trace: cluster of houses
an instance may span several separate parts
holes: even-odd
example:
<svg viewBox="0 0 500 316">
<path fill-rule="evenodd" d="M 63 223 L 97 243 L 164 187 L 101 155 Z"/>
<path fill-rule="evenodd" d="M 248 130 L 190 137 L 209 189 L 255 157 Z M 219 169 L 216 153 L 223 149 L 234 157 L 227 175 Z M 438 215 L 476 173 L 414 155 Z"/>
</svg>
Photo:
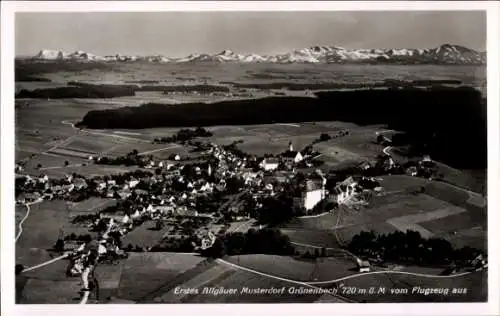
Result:
<svg viewBox="0 0 500 316">
<path fill-rule="evenodd" d="M 184 175 L 183 169 L 189 167 L 185 164 L 179 163 L 180 155 L 175 155 L 174 160 L 170 162 L 149 160 L 146 168 L 161 168 L 163 173 L 139 177 L 131 176 L 119 185 L 115 179 L 96 178 L 88 180 L 84 178 L 69 175 L 62 179 L 50 181 L 47 175 L 42 175 L 36 179 L 26 175 L 26 181 L 37 184 L 41 189 L 33 193 L 20 195 L 17 203 L 25 203 L 39 199 L 66 198 L 70 196 L 72 192 L 87 189 L 90 185 L 97 195 L 102 197 L 126 200 L 135 192 L 141 196 L 141 203 L 135 205 L 129 213 L 124 215 L 129 219 L 143 218 L 158 219 L 175 216 L 211 216 L 195 210 L 197 197 L 208 195 L 216 191 L 224 193 L 230 178 L 237 178 L 242 185 L 238 190 L 249 192 L 255 200 L 275 195 L 282 190 L 284 183 L 292 180 L 296 176 L 294 167 L 278 171 L 279 164 L 286 164 L 294 166 L 304 161 L 308 157 L 299 151 L 295 151 L 290 142 L 288 150 L 278 157 L 265 158 L 258 164 L 260 171 L 250 167 L 250 159 L 236 155 L 232 151 L 211 142 L 203 154 L 208 157 L 208 164 L 193 167 L 194 175 L 188 177 Z M 314 172 L 307 180 L 300 204 L 309 211 L 329 194 L 325 188 L 326 180 L 322 173 Z M 356 183 L 351 178 L 346 180 L 338 185 L 333 192 L 339 205 L 355 193 L 354 188 Z M 146 190 L 153 185 L 159 185 L 164 189 L 154 195 Z M 173 191 L 169 189 L 175 184 L 180 189 Z M 239 209 L 232 209 L 237 214 Z M 137 188 L 142 181 L 141 189 Z"/>
<path fill-rule="evenodd" d="M 384 171 L 389 174 L 394 173 L 403 173 L 407 175 L 417 177 L 431 178 L 435 175 L 435 171 L 436 163 L 428 155 L 424 156 L 421 160 L 417 161 L 409 161 L 402 166 L 395 162 L 393 158 L 389 155 L 385 155 L 382 161 L 382 167 Z"/>
</svg>

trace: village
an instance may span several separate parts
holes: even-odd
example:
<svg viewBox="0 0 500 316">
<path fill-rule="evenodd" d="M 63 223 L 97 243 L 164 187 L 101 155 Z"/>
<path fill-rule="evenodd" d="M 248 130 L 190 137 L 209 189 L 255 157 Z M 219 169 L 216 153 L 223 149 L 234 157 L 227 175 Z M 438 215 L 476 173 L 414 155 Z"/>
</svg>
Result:
<svg viewBox="0 0 500 316">
<path fill-rule="evenodd" d="M 68 254 L 70 261 L 67 271 L 68 276 L 81 276 L 83 293 L 90 291 L 96 286 L 92 278 L 94 268 L 98 261 L 111 263 L 127 257 L 129 252 L 161 251 L 178 252 L 201 252 L 212 247 L 218 236 L 244 229 L 260 229 L 273 226 L 297 216 L 308 216 L 332 212 L 340 205 L 364 204 L 363 192 L 378 192 L 382 189 L 375 177 L 385 174 L 402 174 L 429 178 L 433 176 L 433 162 L 428 156 L 417 163 L 399 165 L 385 150 L 375 165 L 365 162 L 343 172 L 330 172 L 314 159 L 318 154 L 310 146 L 296 151 L 291 141 L 287 150 L 277 155 L 251 156 L 239 150 L 235 144 L 220 146 L 214 143 L 191 142 L 198 147 L 199 155 L 195 160 L 175 154 L 167 160 L 159 160 L 151 156 L 141 156 L 134 150 L 122 158 L 89 157 L 89 161 L 96 164 L 121 164 L 136 165 L 141 168 L 125 174 L 94 177 L 89 179 L 77 174 L 68 175 L 62 179 L 53 179 L 44 174 L 37 177 L 22 174 L 16 177 L 16 203 L 23 204 L 44 200 L 59 199 L 78 202 L 93 197 L 115 200 L 116 204 L 96 213 L 76 216 L 72 221 L 94 233 L 94 239 L 90 234 L 59 236 L 54 248 L 57 252 Z M 150 244 L 134 245 L 126 242 L 126 236 L 142 225 L 150 225 L 149 229 L 165 232 L 160 242 L 152 239 Z M 358 260 L 359 272 L 366 272 L 370 270 L 368 261 Z M 378 137 L 377 141 L 386 145 L 391 139 Z M 322 134 L 317 141 L 329 139 L 329 135 Z M 236 229 L 231 229 L 234 222 L 242 222 Z M 22 165 L 16 165 L 16 173 L 22 172 Z"/>
</svg>

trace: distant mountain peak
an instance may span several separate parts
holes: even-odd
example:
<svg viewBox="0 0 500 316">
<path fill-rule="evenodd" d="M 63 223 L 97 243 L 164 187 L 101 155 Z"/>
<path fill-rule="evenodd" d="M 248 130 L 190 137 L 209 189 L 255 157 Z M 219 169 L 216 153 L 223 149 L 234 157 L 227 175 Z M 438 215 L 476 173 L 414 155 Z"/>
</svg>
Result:
<svg viewBox="0 0 500 316">
<path fill-rule="evenodd" d="M 218 55 L 223 55 L 227 56 L 234 55 L 234 52 L 230 50 L 224 49 L 226 50 L 222 50 Z"/>
<path fill-rule="evenodd" d="M 365 49 L 351 49 L 335 46 L 327 46 L 317 45 L 291 51 L 286 53 L 271 55 L 245 54 L 237 54 L 227 48 L 214 55 L 203 53 L 191 54 L 182 58 L 170 58 L 159 55 L 149 56 L 136 56 L 116 54 L 116 55 L 102 57 L 80 50 L 70 53 L 60 50 L 43 49 L 32 59 L 39 60 L 68 60 L 85 62 L 86 61 L 119 61 L 123 62 L 140 60 L 161 63 L 196 63 L 201 62 L 224 63 L 228 62 L 237 63 L 255 63 L 259 62 L 276 63 L 383 63 L 418 64 L 422 63 L 431 64 L 447 64 L 482 65 L 486 63 L 486 53 L 477 51 L 460 45 L 446 43 L 437 47 L 421 49 L 409 48 Z"/>
</svg>

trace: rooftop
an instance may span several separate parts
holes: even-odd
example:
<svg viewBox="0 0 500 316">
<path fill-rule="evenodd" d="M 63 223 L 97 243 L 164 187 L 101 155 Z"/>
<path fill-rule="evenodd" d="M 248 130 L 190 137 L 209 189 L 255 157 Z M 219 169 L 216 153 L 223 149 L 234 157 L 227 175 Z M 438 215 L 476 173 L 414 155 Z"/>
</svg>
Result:
<svg viewBox="0 0 500 316">
<path fill-rule="evenodd" d="M 287 158 L 295 158 L 299 152 L 297 151 L 287 151 L 281 155 L 284 157 Z"/>
<path fill-rule="evenodd" d="M 318 190 L 322 188 L 322 183 L 318 181 L 310 180 L 309 179 L 306 183 L 306 189 L 308 192 Z"/>
<path fill-rule="evenodd" d="M 266 163 L 279 163 L 279 159 L 275 157 L 271 157 L 269 158 L 265 158 L 264 161 Z"/>
</svg>

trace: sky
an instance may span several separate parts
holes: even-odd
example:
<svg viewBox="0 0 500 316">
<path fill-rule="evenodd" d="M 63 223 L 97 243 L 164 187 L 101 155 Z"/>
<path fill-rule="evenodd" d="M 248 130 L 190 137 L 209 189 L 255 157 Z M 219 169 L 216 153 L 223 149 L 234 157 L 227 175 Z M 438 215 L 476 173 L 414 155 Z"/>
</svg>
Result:
<svg viewBox="0 0 500 316">
<path fill-rule="evenodd" d="M 142 55 L 159 54 L 172 57 L 180 57 L 195 53 L 216 53 L 226 49 L 239 53 L 274 54 L 317 45 L 333 45 L 348 48 L 430 48 L 446 43 L 462 45 L 474 49 L 484 51 L 486 47 L 486 13 L 478 11 L 418 11 L 359 12 L 320 11 L 316 12 L 128 12 L 28 13 L 15 13 L 15 43 L 17 56 L 27 56 L 36 54 L 42 49 L 58 49 L 70 52 L 81 50 L 100 55 L 121 53 Z"/>
</svg>

